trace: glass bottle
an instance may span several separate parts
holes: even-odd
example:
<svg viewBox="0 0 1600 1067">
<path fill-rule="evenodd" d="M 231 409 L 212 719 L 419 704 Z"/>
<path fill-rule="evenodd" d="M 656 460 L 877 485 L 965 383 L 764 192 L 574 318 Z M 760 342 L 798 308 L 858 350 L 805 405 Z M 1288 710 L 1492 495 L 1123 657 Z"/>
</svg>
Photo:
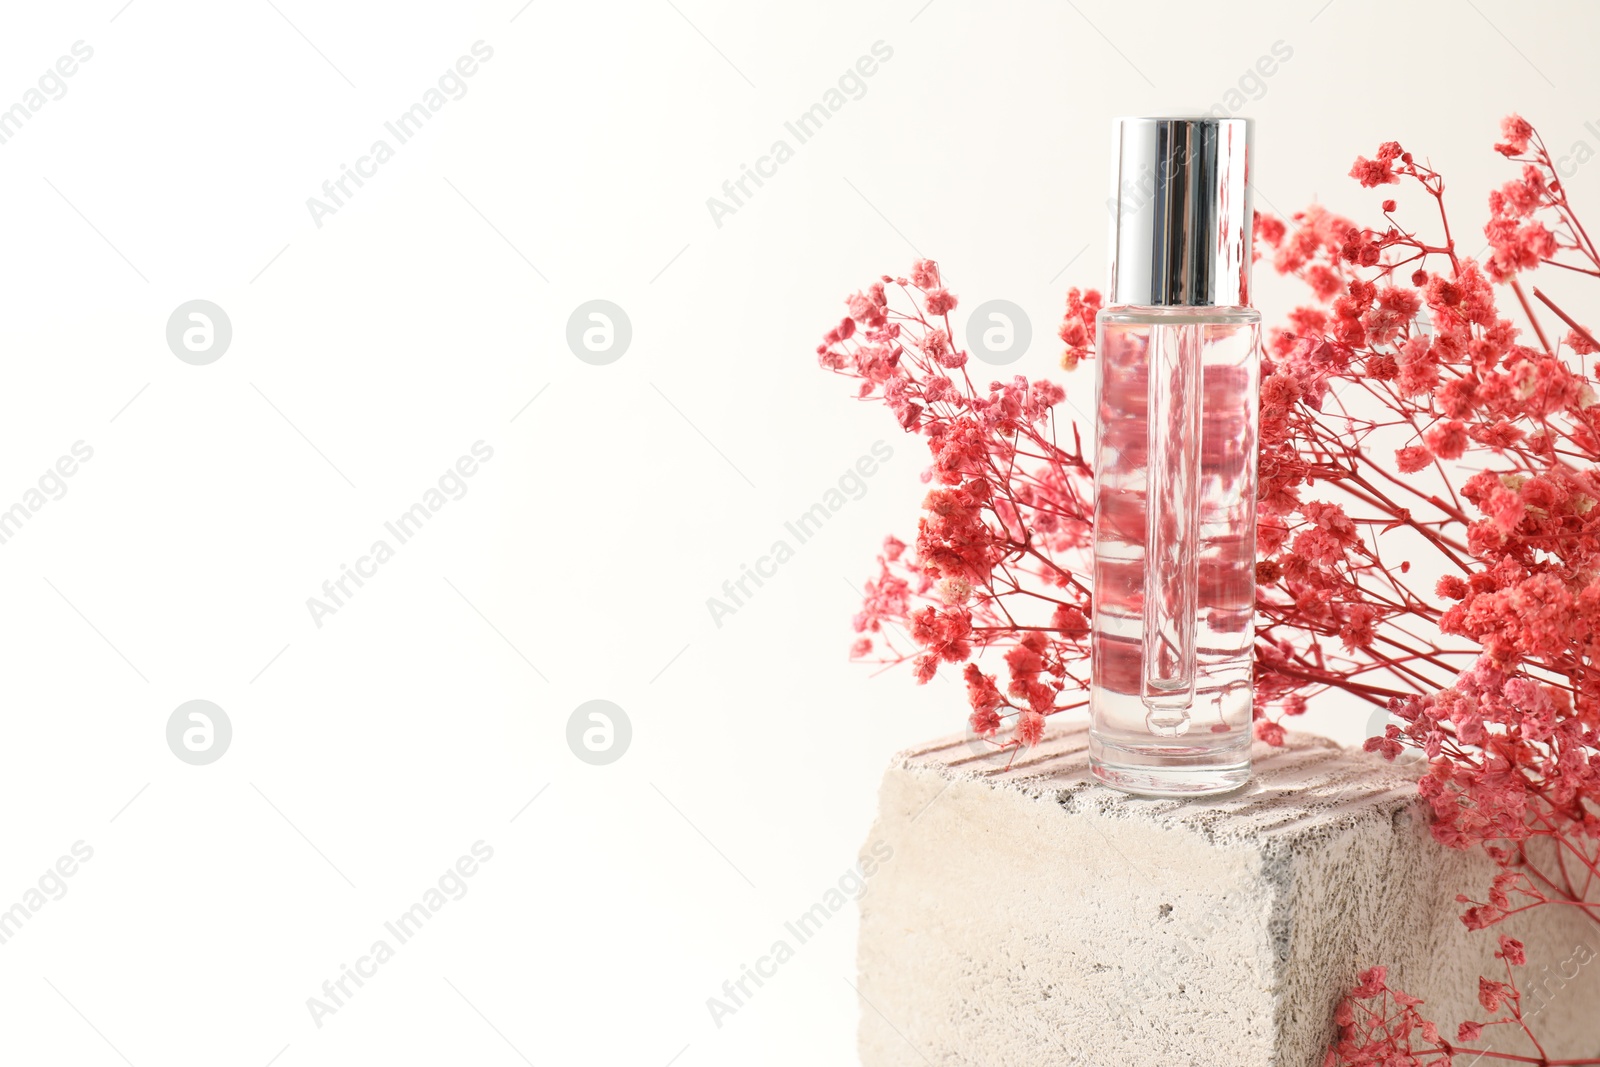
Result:
<svg viewBox="0 0 1600 1067">
<path fill-rule="evenodd" d="M 1259 335 L 1259 313 L 1249 307 L 1251 119 L 1141 118 L 1117 122 L 1112 281 L 1107 305 L 1097 316 L 1098 373 L 1090 756 L 1098 780 L 1128 792 L 1164 797 L 1228 792 L 1249 781 L 1252 730 Z"/>
</svg>

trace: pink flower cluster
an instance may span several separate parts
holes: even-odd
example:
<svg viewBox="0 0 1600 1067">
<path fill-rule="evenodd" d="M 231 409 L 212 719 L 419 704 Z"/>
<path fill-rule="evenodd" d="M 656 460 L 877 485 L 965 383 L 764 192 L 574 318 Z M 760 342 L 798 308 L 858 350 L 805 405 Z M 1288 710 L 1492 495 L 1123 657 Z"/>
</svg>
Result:
<svg viewBox="0 0 1600 1067">
<path fill-rule="evenodd" d="M 906 277 L 885 276 L 847 301 L 849 315 L 826 334 L 817 354 L 823 367 L 859 380 L 858 397 L 885 402 L 904 430 L 923 436 L 931 459 L 923 479 L 930 484 L 913 546 L 888 537 L 855 622 L 854 656 L 893 663 L 911 659 L 917 682 L 929 681 L 942 663 L 964 664 L 973 729 L 992 737 L 1011 719 L 1012 744 L 1031 744 L 1041 737 L 1045 715 L 1081 705 L 1086 676 L 1089 594 L 1078 558 L 1089 547 L 1092 527 L 1092 472 L 1076 433 L 1069 449 L 1056 439 L 1054 412 L 1066 395 L 1047 379 L 973 380 L 967 353 L 955 347 L 949 315 L 956 305 L 932 260 L 921 260 Z M 1071 293 L 1067 343 L 1090 346 L 1098 295 Z M 1006 668 L 1005 685 L 971 661 L 997 646 Z M 908 634 L 913 647 L 896 646 L 895 633 Z"/>
<path fill-rule="evenodd" d="M 1573 212 L 1550 157 L 1532 126 L 1512 115 L 1496 150 L 1522 164 L 1521 176 L 1490 194 L 1486 263 L 1464 256 L 1451 233 L 1442 177 L 1391 141 L 1350 171 L 1364 187 L 1409 183 L 1435 206 L 1439 235 L 1427 239 L 1399 223 L 1395 200 L 1383 201 L 1384 227 L 1362 229 L 1315 208 L 1295 217 L 1294 233 L 1269 221 L 1260 234 L 1278 269 L 1306 281 L 1318 302 L 1290 313 L 1288 327 L 1273 332 L 1263 394 L 1258 698 L 1292 716 L 1321 689 L 1342 689 L 1388 709 L 1395 721 L 1366 747 L 1391 759 L 1411 747 L 1428 760 L 1418 791 L 1431 809 L 1434 836 L 1453 848 L 1481 847 L 1501 868 L 1480 899 L 1463 894 L 1463 922 L 1477 930 L 1529 908 L 1559 902 L 1600 923 L 1600 507 L 1600 439 L 1591 332 L 1535 287 L 1530 302 L 1519 276 L 1546 265 L 1600 279 L 1600 255 Z M 1328 1064 L 1446 1064 L 1466 1049 L 1442 1039 L 1376 967 L 1340 1008 L 1341 1033 Z M 1455 1040 L 1472 1043 L 1489 1024 L 1526 1029 L 1510 965 L 1523 963 L 1521 945 L 1502 937 L 1507 981 L 1481 980 L 1480 1003 L 1501 1019 L 1463 1025 Z M 1530 336 L 1498 309 L 1496 283 L 1509 287 Z M 1421 550 L 1436 578 L 1423 588 L 1410 575 Z M 1554 342 L 1545 328 L 1553 318 L 1568 329 Z M 1282 735 L 1264 721 L 1257 732 L 1270 741 Z"/>
<path fill-rule="evenodd" d="M 1505 981 L 1479 976 L 1477 994 L 1478 1004 L 1489 1014 L 1488 1019 L 1461 1021 L 1452 1040 L 1443 1035 L 1436 1024 L 1421 1013 L 1423 1001 L 1389 985 L 1386 968 L 1377 965 L 1361 973 L 1356 986 L 1335 1011 L 1336 1036 L 1324 1058 L 1324 1067 L 1448 1067 L 1455 1062 L 1472 1063 L 1495 1059 L 1518 1063 L 1578 1065 L 1600 1063 L 1597 1059 L 1550 1060 L 1529 1023 L 1542 1004 L 1526 1005 L 1513 968 L 1527 965 L 1525 947 L 1518 940 L 1502 935 L 1495 956 L 1505 968 Z M 1519 1033 L 1533 1056 L 1476 1047 L 1486 1031 L 1499 1028 Z"/>
</svg>

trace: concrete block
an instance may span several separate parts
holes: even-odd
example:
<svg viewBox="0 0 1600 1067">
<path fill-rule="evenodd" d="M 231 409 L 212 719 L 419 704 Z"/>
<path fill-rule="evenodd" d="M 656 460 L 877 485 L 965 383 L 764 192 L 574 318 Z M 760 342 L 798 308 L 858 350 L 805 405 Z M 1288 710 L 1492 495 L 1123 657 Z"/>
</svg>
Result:
<svg viewBox="0 0 1600 1067">
<path fill-rule="evenodd" d="M 1476 1002 L 1477 975 L 1501 976 L 1495 933 L 1466 930 L 1454 894 L 1485 890 L 1493 867 L 1480 853 L 1447 850 L 1431 839 L 1406 769 L 1319 738 L 1292 735 L 1286 749 L 1256 748 L 1257 776 L 1244 791 L 1223 797 L 1180 801 L 1131 798 L 1089 780 L 1085 726 L 1057 726 L 1010 765 L 978 743 L 954 737 L 899 754 L 886 773 L 868 848 L 882 840 L 894 849 L 862 900 L 858 987 L 861 997 L 860 1052 L 865 1067 L 988 1065 L 1321 1067 L 1335 1005 L 1364 967 L 1385 963 L 1392 984 L 1427 1000 L 1424 1011 L 1452 1038 L 1460 1020 L 1485 1016 Z M 1573 966 L 1600 956 L 1600 932 L 1572 909 L 1545 906 L 1495 928 L 1527 943 L 1526 980 L 1544 980 L 1533 1024 L 1553 1059 L 1600 1052 L 1600 966 Z M 1498 1027 L 1500 1050 L 1533 1055 L 1523 1038 Z"/>
</svg>

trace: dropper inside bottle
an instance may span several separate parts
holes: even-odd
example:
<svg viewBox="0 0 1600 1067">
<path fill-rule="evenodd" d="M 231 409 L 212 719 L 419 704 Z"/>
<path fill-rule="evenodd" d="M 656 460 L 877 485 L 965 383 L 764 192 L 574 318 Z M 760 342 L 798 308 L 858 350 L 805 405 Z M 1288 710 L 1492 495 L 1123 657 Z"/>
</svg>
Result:
<svg viewBox="0 0 1600 1067">
<path fill-rule="evenodd" d="M 1152 734 L 1177 737 L 1187 731 L 1195 693 L 1196 665 L 1196 615 L 1199 587 L 1198 572 L 1202 345 L 1203 326 L 1190 323 L 1158 327 L 1151 332 L 1148 353 L 1148 488 L 1141 661 L 1141 696 L 1147 711 L 1146 724 Z"/>
</svg>

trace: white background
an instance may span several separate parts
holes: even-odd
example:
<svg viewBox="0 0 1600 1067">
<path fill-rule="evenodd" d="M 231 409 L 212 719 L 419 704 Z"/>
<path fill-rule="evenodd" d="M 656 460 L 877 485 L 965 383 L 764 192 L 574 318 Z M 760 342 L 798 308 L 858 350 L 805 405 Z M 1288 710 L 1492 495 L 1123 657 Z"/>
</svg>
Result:
<svg viewBox="0 0 1600 1067">
<path fill-rule="evenodd" d="M 80 839 L 94 854 L 0 949 L 0 1062 L 102 1065 L 589 1062 L 640 1066 L 852 1062 L 854 910 L 846 909 L 719 1029 L 705 1004 L 840 879 L 867 835 L 879 772 L 894 749 L 962 727 L 962 686 L 849 665 L 849 620 L 884 533 L 914 533 L 921 455 L 888 416 L 815 367 L 813 349 L 850 292 L 924 254 L 940 259 L 966 307 L 1004 297 L 1032 317 L 1034 347 L 1005 373 L 1053 374 L 1062 291 L 1103 282 L 1108 128 L 1112 114 L 1208 109 L 1244 83 L 1258 128 L 1257 205 L 1291 211 L 1314 199 L 1370 221 L 1381 198 L 1343 177 L 1354 157 L 1393 137 L 1446 171 L 1457 220 L 1476 239 L 1487 190 L 1513 173 L 1490 149 L 1505 111 L 1522 111 L 1559 153 L 1600 139 L 1595 11 L 1577 3 L 1111 3 L 605 3 L 311 4 L 301 0 L 100 2 L 6 7 L 0 38 L 0 107 L 10 107 L 80 39 L 94 54 L 0 150 L 0 351 L 0 509 L 16 503 L 80 439 L 94 455 L 0 550 L 6 664 L 0 910 L 15 904 Z M 881 438 L 895 457 L 736 614 L 714 624 L 705 604 Z M 480 839 L 495 850 L 467 887 L 319 1028 L 306 1004 Z M 480 439 L 494 458 L 319 629 L 306 605 Z M 480 39 L 494 57 L 338 211 L 315 224 L 305 202 L 356 158 Z M 705 202 L 761 154 L 879 40 L 894 54 L 830 122 L 719 228 Z M 568 715 L 589 699 L 614 700 L 632 720 L 632 747 L 608 767 L 580 763 L 565 743 Z M 210 766 L 184 764 L 166 746 L 167 717 L 192 698 L 217 702 L 232 720 L 232 747 Z M 632 346 L 608 367 L 581 363 L 564 341 L 573 308 L 599 297 L 627 310 Z M 167 348 L 167 316 L 193 298 L 225 308 L 234 339 L 216 363 L 189 366 Z M 1311 725 L 1355 741 L 1367 725 L 1362 708 L 1319 706 Z M 1578 206 L 1600 203 L 1600 166 L 1570 179 Z M 1293 55 L 1259 83 L 1246 75 L 1281 40 Z M 1293 291 L 1258 278 L 1269 322 Z M 1065 383 L 1087 409 L 1089 371 Z"/>
</svg>

